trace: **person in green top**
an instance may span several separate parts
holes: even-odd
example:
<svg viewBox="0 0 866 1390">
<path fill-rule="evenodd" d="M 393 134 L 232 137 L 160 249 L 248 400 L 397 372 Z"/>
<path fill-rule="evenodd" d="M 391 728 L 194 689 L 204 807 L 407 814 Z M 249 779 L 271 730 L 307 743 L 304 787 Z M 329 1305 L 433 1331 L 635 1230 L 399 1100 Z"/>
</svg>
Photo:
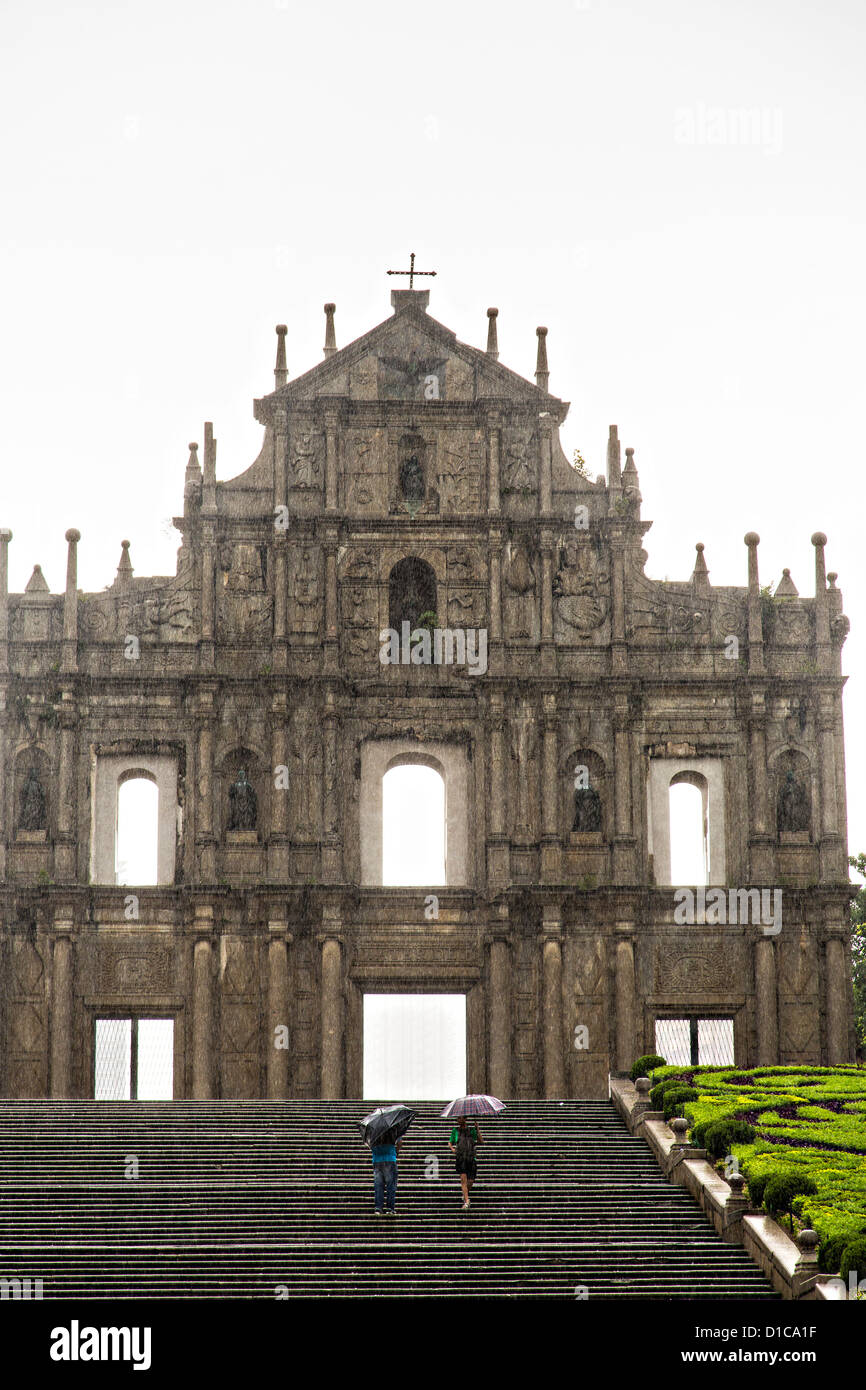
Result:
<svg viewBox="0 0 866 1390">
<path fill-rule="evenodd" d="M 477 1175 L 476 1147 L 484 1142 L 476 1125 L 469 1126 L 465 1116 L 461 1116 L 458 1121 L 458 1126 L 452 1130 L 449 1140 L 449 1146 L 456 1155 L 456 1171 L 460 1175 L 463 1198 L 462 1211 L 470 1208 L 469 1193 Z"/>
</svg>

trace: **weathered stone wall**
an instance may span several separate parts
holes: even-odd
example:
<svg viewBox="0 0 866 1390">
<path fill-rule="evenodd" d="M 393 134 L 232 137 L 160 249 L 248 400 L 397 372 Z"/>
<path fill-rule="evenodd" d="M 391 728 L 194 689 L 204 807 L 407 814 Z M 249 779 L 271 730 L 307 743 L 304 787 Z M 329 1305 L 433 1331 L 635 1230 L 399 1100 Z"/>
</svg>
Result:
<svg viewBox="0 0 866 1390">
<path fill-rule="evenodd" d="M 466 992 L 470 1087 L 513 1095 L 607 1095 L 607 1077 L 653 1047 L 656 1016 L 733 1016 L 737 1063 L 846 1061 L 852 1055 L 840 654 L 848 624 L 816 535 L 816 598 L 800 599 L 788 575 L 773 600 L 759 590 L 756 537 L 748 536 L 748 587 L 711 588 L 701 546 L 690 581 L 663 584 L 646 578 L 637 470 L 611 430 L 607 478 L 591 482 L 566 463 L 557 434 L 568 407 L 429 319 L 425 294 L 402 292 L 393 318 L 302 376 L 255 403 L 266 434 L 260 456 L 239 478 L 216 482 L 214 432 L 206 425 L 203 470 L 194 446 L 187 466 L 176 576 L 135 578 L 126 541 L 114 585 L 93 595 L 77 591 L 77 532 L 69 531 L 66 594 L 51 596 L 38 568 L 23 594 L 6 594 L 8 532 L 0 533 L 0 1090 L 6 1096 L 92 1095 L 94 1018 L 114 1012 L 175 1017 L 176 1094 L 234 1096 L 361 1094 L 363 991 Z M 362 836 L 381 794 L 362 780 L 381 746 L 402 749 L 445 769 L 452 848 L 461 840 L 460 868 L 438 892 L 438 918 L 425 913 L 426 890 L 379 887 Z M 713 884 L 782 888 L 783 928 L 675 921 L 674 889 L 666 884 L 665 784 L 676 769 L 707 777 Z M 438 625 L 487 633 L 487 666 L 380 663 L 381 631 L 390 627 L 392 567 L 410 555 L 433 567 Z M 139 767 L 160 781 L 160 887 L 113 886 L 112 815 L 118 774 Z M 255 825 L 233 826 L 229 792 L 242 767 L 256 798 Z M 581 822 L 573 791 L 580 767 L 598 798 Z M 800 790 L 787 828 L 779 828 L 778 807 L 790 772 Z M 274 1048 L 274 1028 L 288 1026 L 289 1049 Z"/>
</svg>

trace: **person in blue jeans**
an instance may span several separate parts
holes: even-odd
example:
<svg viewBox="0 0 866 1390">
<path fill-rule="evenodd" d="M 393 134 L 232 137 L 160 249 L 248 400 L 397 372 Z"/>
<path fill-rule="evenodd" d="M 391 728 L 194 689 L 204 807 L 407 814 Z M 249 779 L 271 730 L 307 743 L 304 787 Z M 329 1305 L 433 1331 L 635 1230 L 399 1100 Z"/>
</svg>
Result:
<svg viewBox="0 0 866 1390">
<path fill-rule="evenodd" d="M 371 1146 L 374 1182 L 375 1215 L 382 1215 L 384 1206 L 385 1213 L 394 1216 L 395 1210 L 397 1179 L 397 1153 L 401 1140 L 395 1143 L 390 1141 Z"/>
</svg>

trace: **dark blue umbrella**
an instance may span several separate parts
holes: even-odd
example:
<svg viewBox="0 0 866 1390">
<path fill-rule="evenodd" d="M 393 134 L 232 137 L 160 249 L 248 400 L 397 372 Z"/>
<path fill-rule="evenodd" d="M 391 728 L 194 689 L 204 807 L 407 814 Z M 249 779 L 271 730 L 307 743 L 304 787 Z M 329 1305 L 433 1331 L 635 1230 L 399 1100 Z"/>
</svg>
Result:
<svg viewBox="0 0 866 1390">
<path fill-rule="evenodd" d="M 404 1134 L 418 1113 L 403 1104 L 397 1104 L 386 1107 L 380 1107 L 360 1121 L 355 1122 L 360 1130 L 364 1141 L 371 1145 L 394 1142 Z"/>
</svg>

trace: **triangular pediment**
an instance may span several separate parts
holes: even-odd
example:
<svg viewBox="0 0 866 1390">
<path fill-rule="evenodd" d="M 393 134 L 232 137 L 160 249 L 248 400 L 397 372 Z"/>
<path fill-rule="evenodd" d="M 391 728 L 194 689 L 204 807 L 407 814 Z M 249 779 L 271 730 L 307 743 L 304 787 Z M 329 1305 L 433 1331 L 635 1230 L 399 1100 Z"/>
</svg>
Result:
<svg viewBox="0 0 866 1390">
<path fill-rule="evenodd" d="M 301 375 L 255 403 L 256 418 L 263 424 L 271 424 L 280 406 L 308 405 L 318 399 L 333 397 L 359 401 L 440 401 L 471 403 L 486 400 L 497 400 L 549 411 L 560 424 L 569 406 L 482 351 L 458 341 L 455 334 L 420 308 L 405 306 L 385 321 Z"/>
</svg>

